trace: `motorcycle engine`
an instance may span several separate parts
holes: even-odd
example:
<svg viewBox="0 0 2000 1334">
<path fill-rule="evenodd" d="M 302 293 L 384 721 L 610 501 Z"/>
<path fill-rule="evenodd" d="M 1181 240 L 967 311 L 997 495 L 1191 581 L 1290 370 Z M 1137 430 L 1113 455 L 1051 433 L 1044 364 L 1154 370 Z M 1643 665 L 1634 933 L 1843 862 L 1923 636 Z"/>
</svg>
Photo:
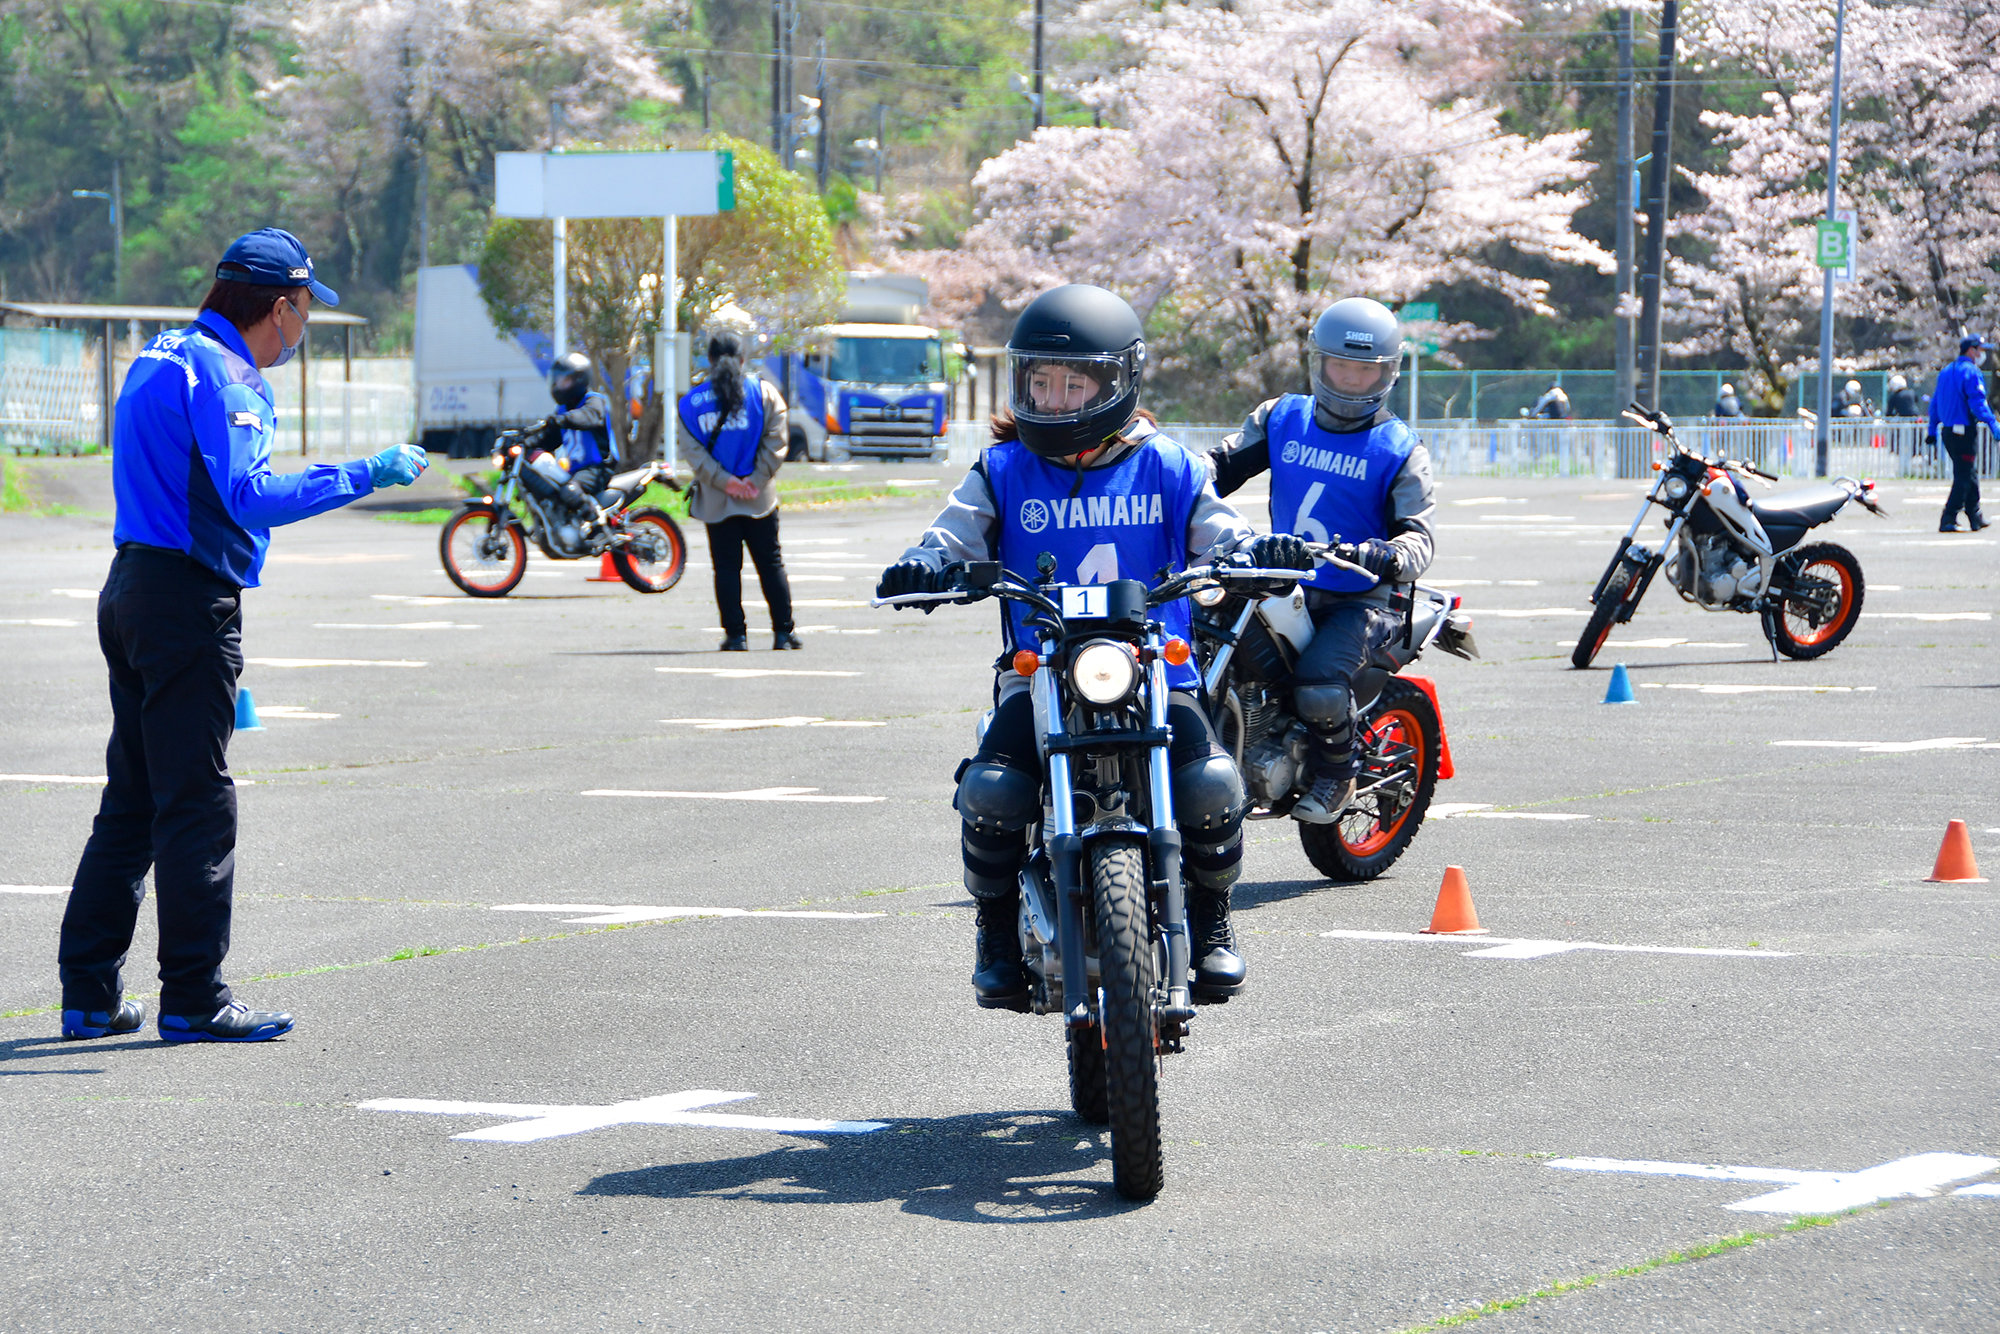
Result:
<svg viewBox="0 0 2000 1334">
<path fill-rule="evenodd" d="M 1742 553 L 1720 535 L 1703 535 L 1695 540 L 1701 568 L 1697 596 L 1705 603 L 1725 605 L 1737 598 L 1754 594 L 1761 587 L 1762 570 L 1744 559 Z"/>
<path fill-rule="evenodd" d="M 1270 806 L 1289 795 L 1304 771 L 1309 748 L 1309 733 L 1303 724 L 1294 719 L 1286 729 L 1246 747 L 1242 768 L 1249 795 L 1256 804 Z"/>
</svg>

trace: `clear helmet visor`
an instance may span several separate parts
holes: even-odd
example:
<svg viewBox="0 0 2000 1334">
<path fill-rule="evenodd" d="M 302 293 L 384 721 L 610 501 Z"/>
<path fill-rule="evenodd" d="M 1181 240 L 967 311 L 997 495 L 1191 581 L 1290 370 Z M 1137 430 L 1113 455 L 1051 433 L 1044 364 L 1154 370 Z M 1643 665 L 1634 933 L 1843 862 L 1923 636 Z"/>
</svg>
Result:
<svg viewBox="0 0 2000 1334">
<path fill-rule="evenodd" d="M 1315 375 L 1319 388 L 1334 398 L 1359 404 L 1378 401 L 1396 381 L 1400 360 L 1353 359 L 1331 355 L 1320 355 L 1317 360 Z"/>
<path fill-rule="evenodd" d="M 1111 356 L 1062 357 L 1041 353 L 1010 352 L 1011 409 L 1016 418 L 1042 423 L 1079 422 L 1095 410 L 1118 400 L 1129 388 L 1133 378 L 1126 358 Z"/>
</svg>

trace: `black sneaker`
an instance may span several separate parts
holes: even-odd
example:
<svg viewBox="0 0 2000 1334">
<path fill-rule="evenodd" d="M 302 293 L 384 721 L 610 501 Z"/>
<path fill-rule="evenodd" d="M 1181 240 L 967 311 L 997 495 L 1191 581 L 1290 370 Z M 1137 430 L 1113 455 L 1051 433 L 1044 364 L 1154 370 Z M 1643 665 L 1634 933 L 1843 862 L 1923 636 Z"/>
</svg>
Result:
<svg viewBox="0 0 2000 1334">
<path fill-rule="evenodd" d="M 145 1015 L 143 1004 L 136 1000 L 122 999 L 114 1011 L 104 1012 L 66 1009 L 62 1012 L 61 1027 L 63 1038 L 67 1040 L 95 1039 L 110 1035 L 120 1035 L 136 1031 L 142 1026 Z"/>
<path fill-rule="evenodd" d="M 774 651 L 795 650 L 802 650 L 805 646 L 796 633 L 789 631 L 774 634 Z"/>
<path fill-rule="evenodd" d="M 725 638 L 721 645 L 719 651 L 726 652 L 748 652 L 747 635 L 732 635 Z"/>
<path fill-rule="evenodd" d="M 166 1041 L 176 1043 L 207 1042 L 258 1042 L 271 1040 L 290 1032 L 294 1022 L 290 1013 L 253 1011 L 236 1002 L 232 1002 L 209 1017 L 161 1015 L 158 1022 L 159 1036 Z"/>
</svg>

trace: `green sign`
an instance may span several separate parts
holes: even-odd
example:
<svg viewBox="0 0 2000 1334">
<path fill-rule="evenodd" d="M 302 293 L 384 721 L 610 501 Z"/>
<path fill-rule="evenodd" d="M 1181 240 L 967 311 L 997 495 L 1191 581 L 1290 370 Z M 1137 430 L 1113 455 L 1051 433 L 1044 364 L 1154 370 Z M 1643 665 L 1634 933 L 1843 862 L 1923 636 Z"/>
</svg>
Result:
<svg viewBox="0 0 2000 1334">
<path fill-rule="evenodd" d="M 1404 323 L 1417 323 L 1436 324 L 1441 318 L 1439 304 L 1432 302 L 1413 302 L 1405 305 L 1397 314 Z M 1435 355 L 1439 349 L 1439 344 L 1431 337 L 1418 337 L 1415 341 L 1420 352 L 1425 355 Z"/>
<path fill-rule="evenodd" d="M 1851 255 L 1851 234 L 1849 224 L 1845 221 L 1821 220 L 1816 225 L 1816 264 L 1823 269 L 1845 269 L 1849 267 Z"/>
</svg>

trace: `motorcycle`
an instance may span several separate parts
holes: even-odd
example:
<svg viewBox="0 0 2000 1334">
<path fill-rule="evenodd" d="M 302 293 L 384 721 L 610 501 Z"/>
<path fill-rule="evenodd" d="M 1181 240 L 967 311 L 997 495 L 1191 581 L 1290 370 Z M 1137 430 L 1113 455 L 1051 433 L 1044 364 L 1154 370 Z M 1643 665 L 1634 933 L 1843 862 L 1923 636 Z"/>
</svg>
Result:
<svg viewBox="0 0 2000 1334">
<path fill-rule="evenodd" d="M 1402 856 L 1421 826 L 1439 781 L 1454 774 L 1434 681 L 1403 673 L 1430 645 L 1469 661 L 1479 655 L 1460 596 L 1418 584 L 1395 589 L 1389 605 L 1401 625 L 1351 682 L 1356 706 L 1356 747 L 1362 764 L 1354 799 L 1336 821 L 1328 824 L 1297 823 L 1303 848 L 1316 870 L 1337 881 L 1365 881 L 1381 876 Z M 1292 709 L 1290 673 L 1315 632 L 1302 589 L 1265 596 L 1214 585 L 1194 592 L 1196 644 L 1213 725 L 1240 768 L 1252 803 L 1251 820 L 1284 818 L 1310 787 L 1310 731 Z M 1337 541 L 1307 549 L 1338 568 L 1368 574 L 1352 560 L 1355 551 Z"/>
<path fill-rule="evenodd" d="M 1043 764 L 1045 807 L 1020 875 L 1019 929 L 1033 1013 L 1064 1015 L 1071 1105 L 1084 1121 L 1110 1126 L 1114 1187 L 1127 1198 L 1150 1199 L 1165 1185 L 1159 1088 L 1160 1056 L 1182 1051 L 1193 1017 L 1191 946 L 1171 792 L 1168 664 L 1186 664 L 1194 650 L 1148 614 L 1208 583 L 1297 581 L 1301 571 L 1250 568 L 1242 557 L 1190 568 L 1152 588 L 1135 579 L 1083 585 L 1057 584 L 1054 557 L 1043 554 L 1034 581 L 988 561 L 962 565 L 953 590 L 872 599 L 874 606 L 914 606 L 999 599 L 1025 605 L 1039 647 L 1015 652 L 1012 667 L 1030 682 Z"/>
<path fill-rule="evenodd" d="M 1575 669 L 1588 668 L 1615 626 L 1630 621 L 1656 574 L 1664 568 L 1669 583 L 1683 599 L 1706 610 L 1757 614 L 1773 652 L 1795 659 L 1819 658 L 1841 644 L 1857 622 L 1865 592 L 1862 570 L 1854 553 L 1833 542 L 1800 543 L 1810 530 L 1827 522 L 1852 500 L 1882 518 L 1887 513 L 1873 497 L 1874 482 L 1844 476 L 1762 502 L 1752 500 L 1742 478 L 1748 476 L 1768 485 L 1779 479 L 1741 460 L 1707 457 L 1677 442 L 1671 418 L 1633 403 L 1622 415 L 1658 433 L 1669 447 L 1667 458 L 1652 463 L 1658 475 L 1591 595 L 1593 609 L 1570 658 Z M 1655 503 L 1667 511 L 1667 530 L 1658 550 L 1633 541 Z"/>
<path fill-rule="evenodd" d="M 655 481 L 677 491 L 682 486 L 659 460 L 613 476 L 595 500 L 606 516 L 602 523 L 582 524 L 559 503 L 545 500 L 522 482 L 523 473 L 542 452 L 533 429 L 501 432 L 491 462 L 503 475 L 491 494 L 468 498 L 442 528 L 439 551 L 446 574 L 459 589 L 474 597 L 501 597 L 514 590 L 525 574 L 530 539 L 551 560 L 588 559 L 609 554 L 613 567 L 630 587 L 644 593 L 663 593 L 678 584 L 686 564 L 686 539 L 671 515 L 656 507 L 631 507 Z"/>
</svg>

